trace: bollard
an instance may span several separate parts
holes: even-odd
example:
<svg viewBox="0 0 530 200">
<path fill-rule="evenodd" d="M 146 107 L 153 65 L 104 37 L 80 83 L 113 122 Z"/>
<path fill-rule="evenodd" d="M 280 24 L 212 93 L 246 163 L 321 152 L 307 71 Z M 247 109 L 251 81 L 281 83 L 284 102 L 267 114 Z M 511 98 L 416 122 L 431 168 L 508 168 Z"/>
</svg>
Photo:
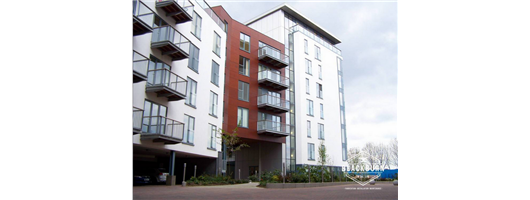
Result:
<svg viewBox="0 0 530 200">
<path fill-rule="evenodd" d="M 184 163 L 184 167 L 183 176 L 182 186 L 185 187 L 186 185 L 185 179 L 186 167 L 186 163 Z"/>
<path fill-rule="evenodd" d="M 283 184 L 285 184 L 285 174 L 286 176 L 285 169 L 285 163 L 283 163 L 282 171 L 283 177 Z"/>
<path fill-rule="evenodd" d="M 239 176 L 238 180 L 240 180 L 240 169 L 238 169 L 238 175 L 239 173 L 238 177 Z"/>
<path fill-rule="evenodd" d="M 196 174 L 197 166 L 195 164 L 194 171 L 194 176 L 196 179 Z"/>
<path fill-rule="evenodd" d="M 311 167 L 309 167 L 309 176 L 308 174 L 309 179 L 309 183 L 310 183 L 311 173 Z"/>
</svg>

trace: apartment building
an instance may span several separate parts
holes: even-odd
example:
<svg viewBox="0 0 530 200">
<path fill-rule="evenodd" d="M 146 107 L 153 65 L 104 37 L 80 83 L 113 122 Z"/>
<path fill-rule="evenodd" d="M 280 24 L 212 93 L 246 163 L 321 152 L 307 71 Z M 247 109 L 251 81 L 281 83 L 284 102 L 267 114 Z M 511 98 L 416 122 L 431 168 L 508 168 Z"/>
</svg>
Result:
<svg viewBox="0 0 530 200">
<path fill-rule="evenodd" d="M 329 166 L 334 166 L 335 171 L 347 163 L 347 142 L 345 120 L 344 89 L 342 79 L 342 59 L 341 51 L 334 46 L 342 41 L 288 5 L 282 4 L 244 23 L 249 27 L 262 33 L 283 44 L 285 48 L 284 52 L 289 59 L 289 65 L 285 67 L 285 75 L 289 80 L 289 87 L 284 98 L 290 102 L 291 108 L 286 115 L 287 123 L 292 127 L 289 135 L 286 139 L 285 160 L 288 172 L 295 170 L 297 166 L 306 165 L 317 165 L 318 153 L 318 147 L 323 144 L 330 158 Z"/>
<path fill-rule="evenodd" d="M 219 138 L 215 137 L 216 130 L 222 127 L 222 122 L 224 91 L 224 79 L 226 55 L 226 26 L 203 0 L 163 0 L 151 1 L 133 0 L 133 173 L 142 173 L 154 168 L 164 168 L 168 170 L 172 179 L 182 180 L 184 163 L 187 164 L 186 177 L 192 177 L 196 165 L 198 174 L 206 173 L 213 174 L 219 173 L 221 163 L 218 159 L 221 150 Z"/>
<path fill-rule="evenodd" d="M 283 44 L 231 18 L 221 5 L 212 8 L 227 25 L 227 52 L 225 78 L 224 113 L 223 129 L 230 132 L 236 128 L 241 141 L 251 146 L 234 153 L 228 152 L 223 156 L 226 168 L 225 173 L 231 177 L 245 179 L 252 175 L 281 169 L 285 159 L 285 139 L 291 132 L 291 126 L 287 123 L 288 119 L 287 114 L 291 108 L 289 100 L 285 98 L 290 84 L 289 79 L 285 77 L 286 68 L 289 64 L 289 59 L 285 54 Z"/>
</svg>

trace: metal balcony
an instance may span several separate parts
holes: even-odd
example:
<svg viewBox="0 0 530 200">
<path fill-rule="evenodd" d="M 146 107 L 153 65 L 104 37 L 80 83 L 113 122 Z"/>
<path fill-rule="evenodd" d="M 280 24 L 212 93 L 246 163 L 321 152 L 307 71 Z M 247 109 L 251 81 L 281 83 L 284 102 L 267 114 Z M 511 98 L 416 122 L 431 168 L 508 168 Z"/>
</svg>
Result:
<svg viewBox="0 0 530 200">
<path fill-rule="evenodd" d="M 135 107 L 133 107 L 133 135 L 140 133 L 141 133 L 142 129 L 142 124 L 143 110 Z"/>
<path fill-rule="evenodd" d="M 146 92 L 152 92 L 157 93 L 157 97 L 167 97 L 168 101 L 177 101 L 186 98 L 187 86 L 187 80 L 179 76 L 172 72 L 168 69 L 165 68 L 163 69 L 148 70 L 148 78 L 146 86 Z"/>
<path fill-rule="evenodd" d="M 266 70 L 258 72 L 258 83 L 264 86 L 272 87 L 273 88 L 279 90 L 283 90 L 288 89 L 289 85 L 289 79 L 285 77 L 280 75 L 280 73 L 268 70 Z"/>
<path fill-rule="evenodd" d="M 149 64 L 149 59 L 135 51 L 133 51 L 133 83 L 135 83 L 148 80 L 147 79 L 147 72 Z"/>
<path fill-rule="evenodd" d="M 171 17 L 176 20 L 176 24 L 187 22 L 192 20 L 192 14 L 194 7 L 194 6 L 190 1 L 186 0 L 157 0 L 156 5 L 157 8 L 161 8 L 162 9 L 166 12 L 166 16 Z"/>
<path fill-rule="evenodd" d="M 141 35 L 147 33 L 152 32 L 153 30 L 151 26 L 152 23 L 155 16 L 154 12 L 151 10 L 144 4 L 140 1 L 137 0 L 133 1 L 133 36 Z"/>
<path fill-rule="evenodd" d="M 278 137 L 284 137 L 289 135 L 291 126 L 283 123 L 273 121 L 265 120 L 261 120 L 257 122 L 257 133 L 261 135 L 266 135 Z"/>
<path fill-rule="evenodd" d="M 185 59 L 189 57 L 190 44 L 189 40 L 171 26 L 163 26 L 153 29 L 151 44 L 151 48 L 161 50 L 162 55 L 166 55 L 170 57 L 173 61 Z"/>
<path fill-rule="evenodd" d="M 283 68 L 289 65 L 289 57 L 284 54 L 283 54 L 278 50 L 268 46 L 262 46 L 258 51 L 258 57 L 260 61 L 267 63 L 271 65 L 279 68 Z"/>
<path fill-rule="evenodd" d="M 165 144 L 177 144 L 182 142 L 184 130 L 184 124 L 180 122 L 166 117 L 160 116 L 144 116 L 143 119 L 142 125 L 141 140 L 149 140 L 153 142 L 161 142 Z"/>
<path fill-rule="evenodd" d="M 277 97 L 269 95 L 260 95 L 262 96 L 258 96 L 258 108 L 261 109 L 277 113 L 284 113 L 289 111 L 290 107 L 290 102 L 284 99 Z"/>
</svg>

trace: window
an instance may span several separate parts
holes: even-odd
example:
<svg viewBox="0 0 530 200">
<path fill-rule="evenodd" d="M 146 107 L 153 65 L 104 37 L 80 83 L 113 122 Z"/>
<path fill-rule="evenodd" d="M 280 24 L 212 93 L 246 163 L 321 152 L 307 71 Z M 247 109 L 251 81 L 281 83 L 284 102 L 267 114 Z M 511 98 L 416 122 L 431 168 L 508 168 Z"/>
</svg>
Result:
<svg viewBox="0 0 530 200">
<path fill-rule="evenodd" d="M 211 76 L 211 83 L 212 83 L 217 86 L 218 86 L 219 82 L 219 64 L 218 64 L 214 61 L 212 61 Z"/>
<path fill-rule="evenodd" d="M 194 135 L 195 119 L 196 118 L 186 115 L 184 117 L 184 121 L 185 125 L 184 130 L 185 130 L 183 138 L 183 143 L 192 144 L 193 144 Z"/>
<path fill-rule="evenodd" d="M 150 101 L 145 100 L 144 104 L 144 108 L 142 126 L 142 132 L 147 133 L 152 133 L 165 134 L 165 128 L 164 124 L 167 111 L 167 107 L 162 105 L 157 104 Z"/>
<path fill-rule="evenodd" d="M 315 58 L 318 60 L 322 59 L 321 58 L 321 52 L 319 47 L 315 45 Z"/>
<path fill-rule="evenodd" d="M 240 33 L 240 49 L 245 51 L 250 52 L 250 37 L 247 35 L 243 33 Z"/>
<path fill-rule="evenodd" d="M 317 97 L 319 98 L 323 98 L 323 89 L 322 84 L 316 83 L 317 89 L 316 87 L 317 91 Z"/>
<path fill-rule="evenodd" d="M 216 55 L 220 57 L 221 45 L 221 38 L 214 30 L 214 36 L 213 51 Z"/>
<path fill-rule="evenodd" d="M 241 127 L 248 128 L 248 109 L 244 108 L 238 107 L 238 127 Z"/>
<path fill-rule="evenodd" d="M 216 149 L 216 139 L 217 127 L 215 125 L 209 124 L 210 132 L 210 134 L 208 140 L 208 145 L 207 145 L 209 149 Z"/>
<path fill-rule="evenodd" d="M 309 87 L 310 83 L 309 85 L 309 80 L 310 79 L 306 78 L 306 94 L 310 94 L 310 85 Z"/>
<path fill-rule="evenodd" d="M 308 99 L 307 100 L 307 115 L 313 116 L 313 101 Z"/>
<path fill-rule="evenodd" d="M 190 106 L 195 107 L 196 103 L 197 84 L 197 82 L 192 79 L 188 77 L 187 79 L 188 83 L 188 87 L 187 89 L 188 93 L 186 97 L 185 103 Z"/>
<path fill-rule="evenodd" d="M 312 75 L 312 66 L 311 66 L 312 64 L 310 60 L 306 59 L 305 61 L 306 69 L 306 73 Z"/>
<path fill-rule="evenodd" d="M 188 67 L 194 71 L 198 73 L 199 61 L 199 50 L 195 45 L 191 44 L 190 46 L 189 61 L 189 65 Z"/>
<path fill-rule="evenodd" d="M 324 111 L 323 104 L 320 104 L 320 118 L 323 119 L 324 119 Z"/>
<path fill-rule="evenodd" d="M 199 39 L 200 39 L 201 31 L 202 18 L 195 12 L 193 14 L 193 19 L 192 24 L 191 33 Z"/>
<path fill-rule="evenodd" d="M 239 74 L 246 75 L 244 76 L 249 76 L 249 59 L 242 56 L 240 56 L 239 59 Z"/>
<path fill-rule="evenodd" d="M 319 139 L 324 139 L 324 125 L 319 123 L 318 126 L 319 124 Z"/>
<path fill-rule="evenodd" d="M 315 160 L 314 145 L 313 143 L 308 143 L 308 160 Z"/>
<path fill-rule="evenodd" d="M 311 123 L 308 119 L 307 124 L 307 137 L 310 138 L 311 138 Z"/>
<path fill-rule="evenodd" d="M 307 55 L 308 53 L 308 42 L 305 38 L 304 40 L 304 51 Z"/>
<path fill-rule="evenodd" d="M 218 100 L 218 95 L 215 93 L 211 91 L 210 94 L 210 101 L 209 114 L 215 117 L 217 117 Z"/>
<path fill-rule="evenodd" d="M 322 80 L 322 67 L 323 66 L 319 65 L 319 79 Z"/>
<path fill-rule="evenodd" d="M 248 103 L 249 99 L 249 84 L 245 82 L 239 81 L 238 86 L 238 99 L 240 100 L 247 101 Z"/>
</svg>

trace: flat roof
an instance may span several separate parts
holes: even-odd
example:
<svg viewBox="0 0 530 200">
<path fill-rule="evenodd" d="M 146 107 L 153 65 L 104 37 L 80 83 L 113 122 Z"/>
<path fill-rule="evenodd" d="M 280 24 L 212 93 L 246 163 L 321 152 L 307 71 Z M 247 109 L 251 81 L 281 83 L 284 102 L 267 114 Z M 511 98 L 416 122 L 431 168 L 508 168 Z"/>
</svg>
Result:
<svg viewBox="0 0 530 200">
<path fill-rule="evenodd" d="M 258 20 L 269 15 L 270 14 L 280 10 L 280 9 L 296 18 L 303 23 L 314 30 L 318 33 L 323 36 L 331 42 L 334 45 L 342 42 L 339 39 L 329 32 L 300 13 L 290 6 L 285 3 L 282 4 L 254 18 L 246 22 L 245 25 L 249 26 L 249 25 Z"/>
</svg>

